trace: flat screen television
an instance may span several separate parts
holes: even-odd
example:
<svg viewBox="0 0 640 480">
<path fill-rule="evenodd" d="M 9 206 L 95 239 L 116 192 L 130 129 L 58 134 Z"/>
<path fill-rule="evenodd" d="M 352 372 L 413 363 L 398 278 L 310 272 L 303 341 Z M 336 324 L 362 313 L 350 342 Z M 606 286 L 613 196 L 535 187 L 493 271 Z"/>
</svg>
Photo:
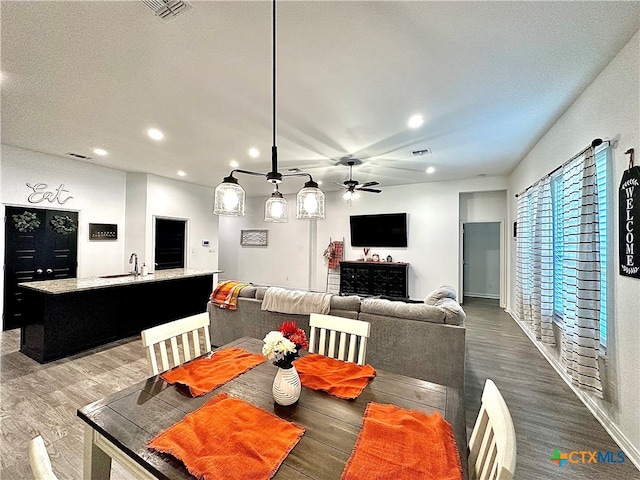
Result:
<svg viewBox="0 0 640 480">
<path fill-rule="evenodd" d="M 360 215 L 354 215 L 350 216 L 350 235 L 352 247 L 407 247 L 407 213 L 392 213 L 390 214 Z"/>
</svg>

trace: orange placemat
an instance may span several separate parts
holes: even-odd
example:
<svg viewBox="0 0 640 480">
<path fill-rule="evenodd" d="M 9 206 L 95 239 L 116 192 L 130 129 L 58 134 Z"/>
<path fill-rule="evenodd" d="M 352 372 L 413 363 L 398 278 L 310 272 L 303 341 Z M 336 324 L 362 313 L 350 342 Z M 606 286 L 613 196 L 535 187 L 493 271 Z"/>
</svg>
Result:
<svg viewBox="0 0 640 480">
<path fill-rule="evenodd" d="M 462 473 L 460 460 L 451 425 L 437 412 L 429 415 L 419 411 L 403 409 L 394 405 L 372 403 L 368 404 L 364 417 L 363 426 L 350 457 L 341 476 L 341 480 L 416 480 L 462 480 Z"/>
<path fill-rule="evenodd" d="M 254 354 L 238 347 L 222 349 L 214 353 L 210 358 L 202 357 L 177 367 L 161 374 L 161 378 L 170 384 L 177 383 L 185 385 L 189 388 L 191 395 L 196 397 L 205 394 L 265 361 L 265 356 L 258 354 Z"/>
<path fill-rule="evenodd" d="M 209 480 L 255 480 L 270 479 L 306 430 L 298 425 L 282 419 L 273 414 L 239 399 L 229 397 L 225 392 L 215 396 L 199 409 L 189 414 L 182 420 L 161 433 L 148 443 L 148 448 L 161 452 L 170 454 L 183 462 L 189 472 L 198 478 Z"/>
<path fill-rule="evenodd" d="M 321 390 L 340 398 L 349 399 L 357 398 L 375 375 L 375 369 L 369 365 L 361 366 L 351 362 L 345 362 L 321 355 L 310 353 L 294 362 L 295 367 L 298 372 L 302 385 L 307 388 L 315 390 Z"/>
</svg>

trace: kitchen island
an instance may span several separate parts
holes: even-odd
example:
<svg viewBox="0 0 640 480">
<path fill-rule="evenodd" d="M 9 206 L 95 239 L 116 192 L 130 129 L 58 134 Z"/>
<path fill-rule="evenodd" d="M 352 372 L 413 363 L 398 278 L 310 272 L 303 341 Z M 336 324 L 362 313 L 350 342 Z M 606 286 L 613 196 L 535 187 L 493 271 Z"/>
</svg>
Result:
<svg viewBox="0 0 640 480">
<path fill-rule="evenodd" d="M 71 355 L 104 344 L 139 334 L 144 329 L 183 317 L 204 312 L 213 288 L 213 275 L 222 270 L 171 269 L 158 271 L 148 275 L 116 275 L 92 278 L 79 278 L 20 283 L 23 293 L 25 322 L 21 331 L 20 351 L 40 363 L 44 363 Z"/>
</svg>

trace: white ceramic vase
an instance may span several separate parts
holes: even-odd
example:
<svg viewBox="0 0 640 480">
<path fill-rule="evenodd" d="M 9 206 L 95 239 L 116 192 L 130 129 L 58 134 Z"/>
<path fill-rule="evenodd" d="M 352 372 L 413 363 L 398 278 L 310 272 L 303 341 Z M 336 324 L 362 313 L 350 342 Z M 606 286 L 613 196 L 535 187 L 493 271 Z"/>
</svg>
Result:
<svg viewBox="0 0 640 480">
<path fill-rule="evenodd" d="M 279 367 L 274 380 L 272 390 L 273 396 L 276 403 L 283 406 L 287 406 L 293 404 L 299 399 L 301 391 L 301 383 L 298 373 L 293 365 L 291 368 L 285 369 Z"/>
</svg>

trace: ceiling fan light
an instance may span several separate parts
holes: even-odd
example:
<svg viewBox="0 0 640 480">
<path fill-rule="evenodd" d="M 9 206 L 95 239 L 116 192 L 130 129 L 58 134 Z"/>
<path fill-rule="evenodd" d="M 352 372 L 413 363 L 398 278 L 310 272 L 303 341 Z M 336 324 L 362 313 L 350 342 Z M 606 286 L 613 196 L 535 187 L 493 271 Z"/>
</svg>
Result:
<svg viewBox="0 0 640 480">
<path fill-rule="evenodd" d="M 224 178 L 223 182 L 216 187 L 214 194 L 214 206 L 213 213 L 218 215 L 229 216 L 245 216 L 245 191 L 238 183 L 237 179 L 231 176 Z"/>
<path fill-rule="evenodd" d="M 347 190 L 342 196 L 342 200 L 348 201 L 355 200 L 359 198 L 359 194 L 357 191 L 353 190 Z"/>
<path fill-rule="evenodd" d="M 264 220 L 265 222 L 280 223 L 284 223 L 288 222 L 288 203 L 279 191 L 275 190 L 265 203 L 265 211 Z"/>
<path fill-rule="evenodd" d="M 325 195 L 318 187 L 317 183 L 309 180 L 298 193 L 296 199 L 296 219 L 325 219 Z"/>
</svg>

